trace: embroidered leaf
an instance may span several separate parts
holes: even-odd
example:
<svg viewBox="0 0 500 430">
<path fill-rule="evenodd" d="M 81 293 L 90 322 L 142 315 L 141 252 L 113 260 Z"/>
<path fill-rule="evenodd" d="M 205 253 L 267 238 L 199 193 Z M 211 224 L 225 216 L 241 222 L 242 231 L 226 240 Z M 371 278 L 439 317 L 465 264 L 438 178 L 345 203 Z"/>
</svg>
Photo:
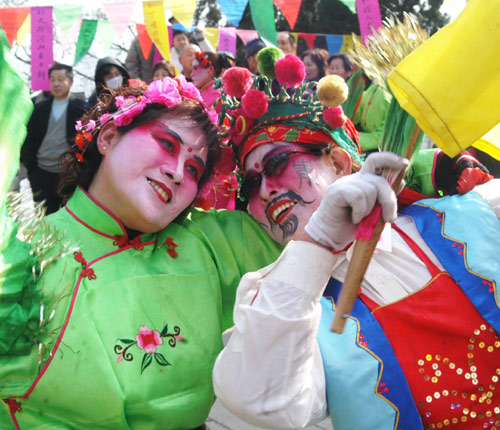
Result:
<svg viewBox="0 0 500 430">
<path fill-rule="evenodd" d="M 167 335 L 168 331 L 168 324 L 166 324 L 160 334 L 161 337 L 163 337 Z"/>
<path fill-rule="evenodd" d="M 145 369 L 152 364 L 152 354 L 145 354 L 142 361 L 141 368 L 141 375 Z"/>
<path fill-rule="evenodd" d="M 158 364 L 162 366 L 166 366 L 171 365 L 161 353 L 155 353 L 154 356 L 155 359 Z"/>
<path fill-rule="evenodd" d="M 259 134 L 255 140 L 257 142 L 265 140 L 269 140 L 269 135 L 268 137 L 267 133 L 263 132 L 264 133 Z"/>
<path fill-rule="evenodd" d="M 286 135 L 285 137 L 285 141 L 290 142 L 294 142 L 297 138 L 299 135 L 299 134 L 298 130 L 295 129 L 291 129 Z"/>
<path fill-rule="evenodd" d="M 127 339 L 119 339 L 122 343 L 129 344 L 135 343 L 136 342 L 135 340 Z"/>
</svg>

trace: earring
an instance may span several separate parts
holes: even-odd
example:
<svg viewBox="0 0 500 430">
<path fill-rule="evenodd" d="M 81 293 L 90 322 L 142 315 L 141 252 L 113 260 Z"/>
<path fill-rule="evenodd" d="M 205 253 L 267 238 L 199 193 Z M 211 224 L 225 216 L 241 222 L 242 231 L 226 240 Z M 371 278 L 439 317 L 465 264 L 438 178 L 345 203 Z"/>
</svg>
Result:
<svg viewBox="0 0 500 430">
<path fill-rule="evenodd" d="M 105 151 L 107 148 L 106 146 L 103 146 L 102 149 L 103 150 Z"/>
</svg>

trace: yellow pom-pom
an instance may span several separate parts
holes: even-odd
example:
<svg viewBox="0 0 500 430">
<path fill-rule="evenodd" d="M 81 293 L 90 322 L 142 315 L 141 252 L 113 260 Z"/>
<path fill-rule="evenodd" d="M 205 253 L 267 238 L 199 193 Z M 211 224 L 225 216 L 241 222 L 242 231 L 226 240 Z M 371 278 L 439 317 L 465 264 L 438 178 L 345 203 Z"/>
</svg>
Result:
<svg viewBox="0 0 500 430">
<path fill-rule="evenodd" d="M 348 95 L 348 88 L 343 78 L 337 75 L 327 75 L 319 80 L 317 87 L 316 93 L 319 99 L 325 106 L 329 107 L 333 107 L 337 106 L 341 104 L 347 99 Z"/>
</svg>

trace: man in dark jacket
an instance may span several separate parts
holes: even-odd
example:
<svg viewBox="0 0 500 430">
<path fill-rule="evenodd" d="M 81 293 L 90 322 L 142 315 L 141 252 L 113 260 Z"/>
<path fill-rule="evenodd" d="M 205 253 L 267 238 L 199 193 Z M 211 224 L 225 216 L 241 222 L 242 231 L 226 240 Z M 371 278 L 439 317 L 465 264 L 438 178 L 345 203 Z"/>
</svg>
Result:
<svg viewBox="0 0 500 430">
<path fill-rule="evenodd" d="M 84 100 L 78 98 L 71 94 L 70 90 L 73 83 L 73 71 L 71 66 L 56 63 L 49 69 L 50 91 L 51 95 L 48 99 L 36 104 L 27 127 L 27 135 L 21 153 L 21 161 L 27 169 L 29 178 L 35 201 L 44 201 L 47 208 L 47 214 L 54 212 L 60 207 L 61 201 L 56 192 L 61 155 L 69 149 L 75 135 L 75 123 L 83 114 L 88 106 Z"/>
</svg>

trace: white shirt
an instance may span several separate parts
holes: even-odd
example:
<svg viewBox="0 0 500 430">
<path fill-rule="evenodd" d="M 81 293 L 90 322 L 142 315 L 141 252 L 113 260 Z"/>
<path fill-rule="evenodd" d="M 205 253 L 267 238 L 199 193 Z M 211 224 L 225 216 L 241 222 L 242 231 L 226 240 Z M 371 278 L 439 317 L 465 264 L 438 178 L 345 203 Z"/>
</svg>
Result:
<svg viewBox="0 0 500 430">
<path fill-rule="evenodd" d="M 215 393 L 225 406 L 242 419 L 254 425 L 272 429 L 304 428 L 320 421 L 327 416 L 325 380 L 321 356 L 316 339 L 316 334 L 321 313 L 320 300 L 324 289 L 332 274 L 339 280 L 343 280 L 351 252 L 335 255 L 321 247 L 305 242 L 290 242 L 275 263 L 257 272 L 247 274 L 241 281 L 238 289 L 234 315 L 235 326 L 230 340 L 218 357 L 213 372 Z M 385 239 L 374 255 L 362 284 L 363 292 L 378 303 L 391 303 L 419 289 L 431 278 L 425 266 L 414 254 L 398 234 L 390 229 L 390 240 Z M 492 180 L 486 184 L 475 187 L 475 191 L 487 200 L 500 219 L 500 180 Z M 414 240 L 438 266 L 443 268 L 420 236 L 411 218 L 400 215 L 395 223 Z"/>
</svg>

